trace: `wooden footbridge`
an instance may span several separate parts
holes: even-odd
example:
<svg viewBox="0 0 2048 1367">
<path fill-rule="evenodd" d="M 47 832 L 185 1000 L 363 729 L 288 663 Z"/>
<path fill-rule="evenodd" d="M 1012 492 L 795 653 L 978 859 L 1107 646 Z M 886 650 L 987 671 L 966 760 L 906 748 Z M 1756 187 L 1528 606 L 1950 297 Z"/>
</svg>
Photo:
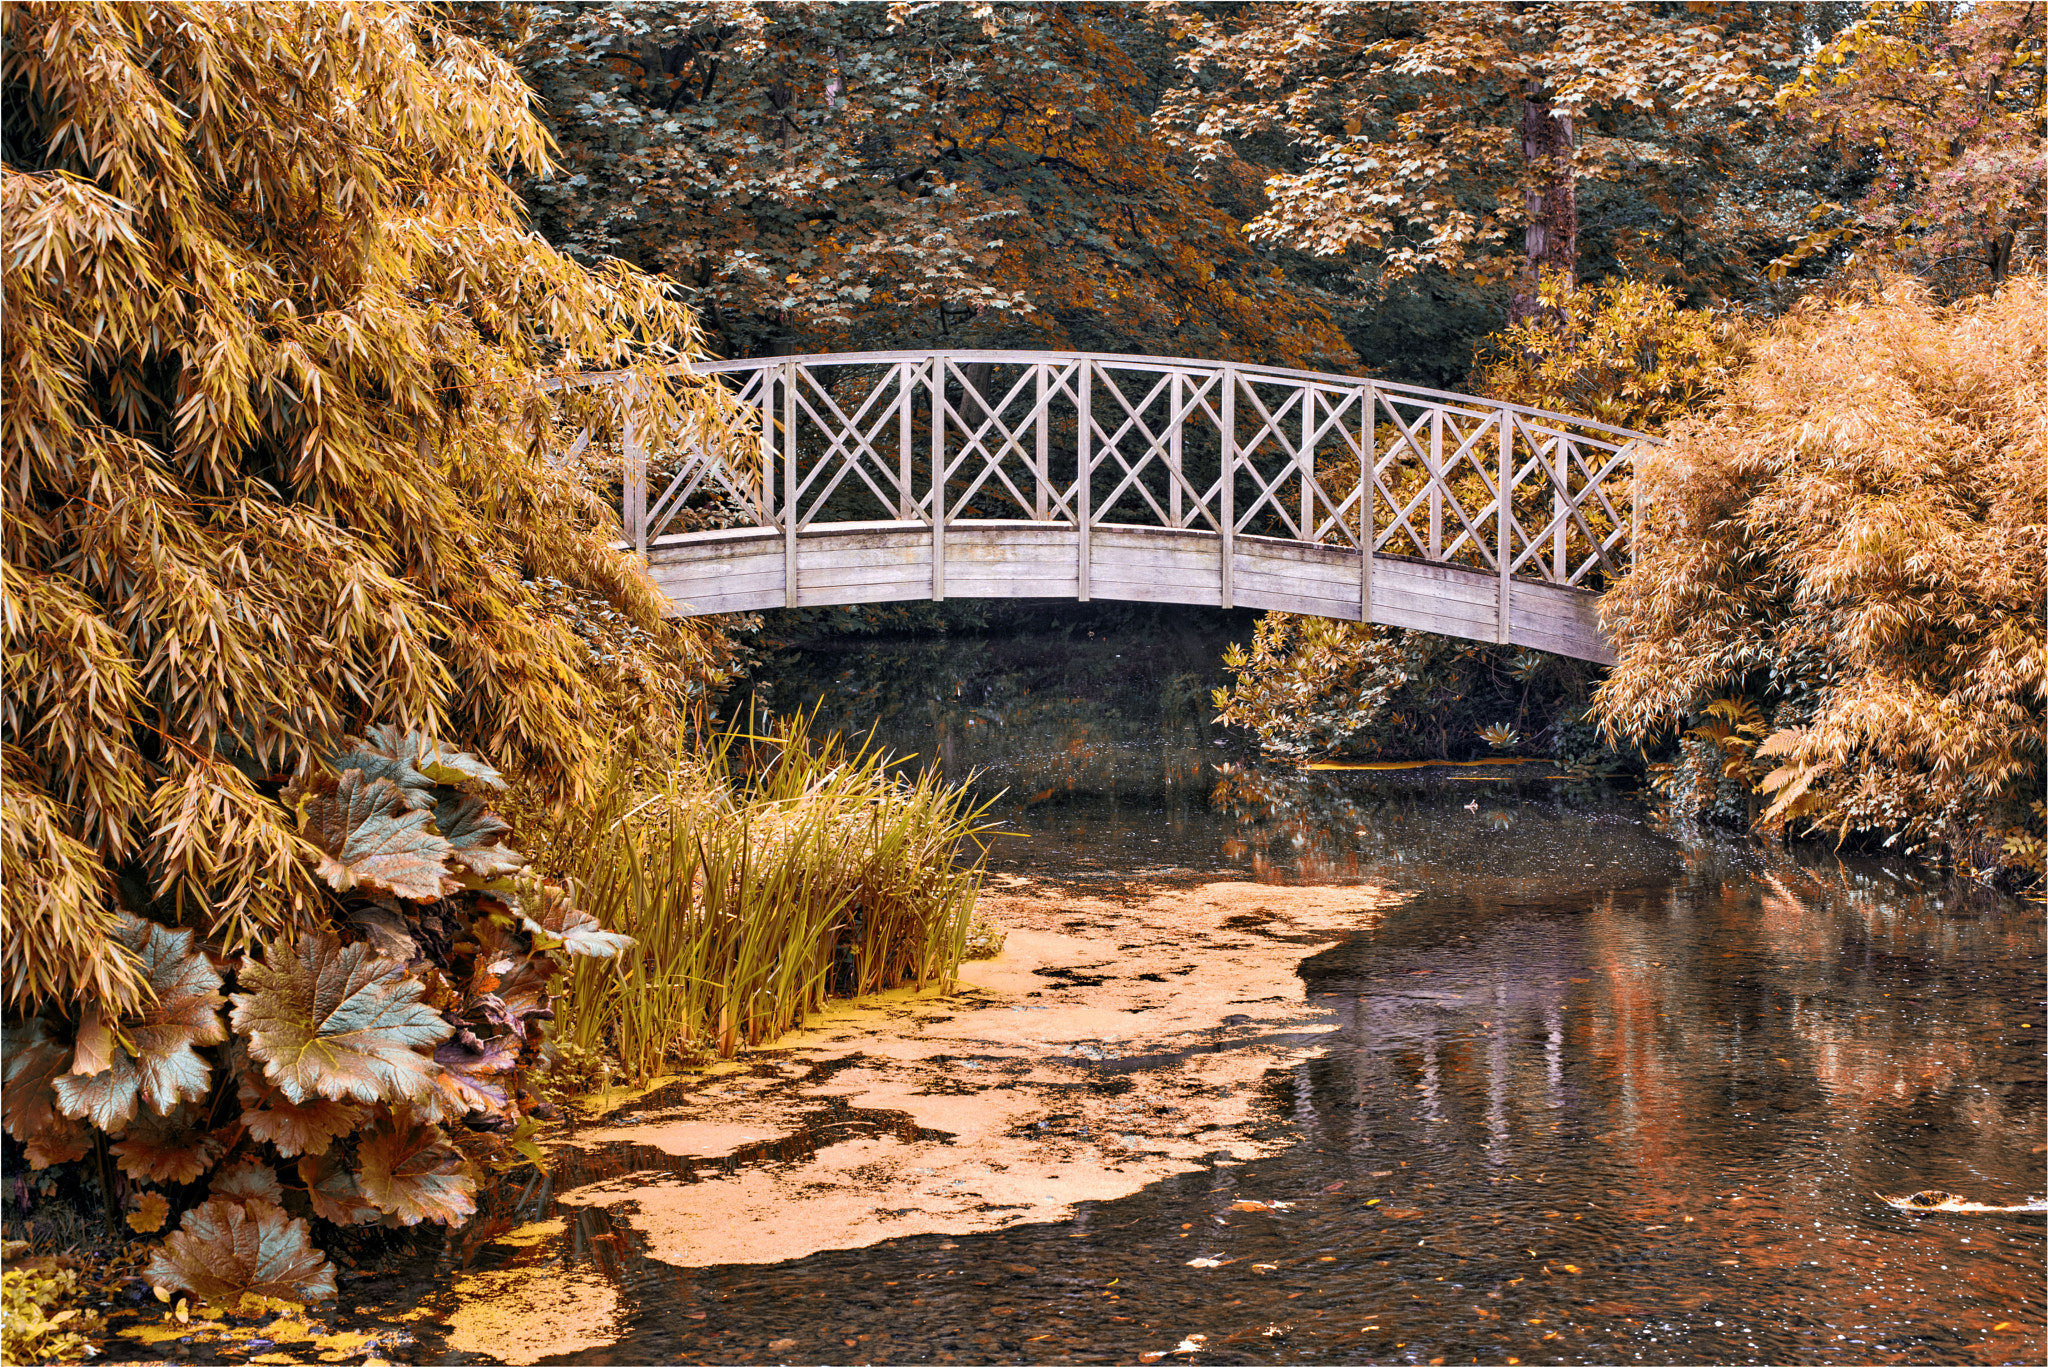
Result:
<svg viewBox="0 0 2048 1367">
<path fill-rule="evenodd" d="M 1608 662 L 1595 613 L 1598 591 L 1625 567 L 1638 510 L 1633 457 L 1645 434 L 1533 408 L 1372 380 L 1201 360 L 1056 352 L 938 351 L 812 355 L 700 364 L 693 373 L 719 377 L 758 417 L 758 449 L 711 451 L 624 423 L 621 506 L 627 539 L 683 614 L 953 598 L 1093 598 L 1268 609 L 1395 625 Z"/>
</svg>

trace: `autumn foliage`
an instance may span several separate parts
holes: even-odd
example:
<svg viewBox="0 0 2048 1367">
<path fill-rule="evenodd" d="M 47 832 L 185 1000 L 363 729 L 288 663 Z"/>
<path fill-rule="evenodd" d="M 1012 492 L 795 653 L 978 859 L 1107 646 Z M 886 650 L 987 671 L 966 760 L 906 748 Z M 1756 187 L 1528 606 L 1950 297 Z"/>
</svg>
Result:
<svg viewBox="0 0 2048 1367">
<path fill-rule="evenodd" d="M 1644 462 L 1648 509 L 1632 572 L 1602 599 L 1602 618 L 1621 658 L 1596 698 L 1605 726 L 1638 742 L 1695 722 L 1667 785 L 1683 814 L 1710 808 L 1725 780 L 1752 797 L 1746 815 L 1832 836 L 1875 835 L 1902 848 L 1951 853 L 1972 868 L 2039 867 L 2043 716 L 2048 707 L 2048 641 L 2041 610 L 2048 584 L 2048 418 L 2043 330 L 2048 288 L 2027 276 L 1988 296 L 1943 310 L 1911 281 L 1894 281 L 1873 296 L 1805 305 L 1756 342 L 1754 357 L 1713 410 L 1673 429 L 1670 446 Z"/>
<path fill-rule="evenodd" d="M 663 597 L 611 544 L 618 524 L 540 455 L 556 407 L 549 374 L 673 361 L 693 345 L 692 321 L 661 284 L 620 266 L 586 270 L 528 231 L 505 175 L 547 166 L 550 148 L 515 70 L 484 47 L 401 4 L 168 3 L 141 6 L 23 3 L 5 7 L 4 416 L 5 812 L 0 828 L 8 1011 L 89 999 L 122 1014 L 153 1010 L 148 948 L 132 939 L 138 919 L 194 929 L 209 946 L 235 953 L 271 934 L 317 929 L 327 906 L 313 840 L 276 798 L 287 780 L 311 781 L 349 735 L 381 720 L 474 746 L 553 795 L 574 793 L 611 737 L 607 698 L 632 689 L 635 721 L 661 728 L 669 700 L 707 663 L 707 638 L 662 621 Z M 639 626 L 644 644 L 632 660 L 602 662 L 540 595 L 538 581 L 559 580 Z M 649 391 L 673 413 L 702 392 Z"/>
</svg>

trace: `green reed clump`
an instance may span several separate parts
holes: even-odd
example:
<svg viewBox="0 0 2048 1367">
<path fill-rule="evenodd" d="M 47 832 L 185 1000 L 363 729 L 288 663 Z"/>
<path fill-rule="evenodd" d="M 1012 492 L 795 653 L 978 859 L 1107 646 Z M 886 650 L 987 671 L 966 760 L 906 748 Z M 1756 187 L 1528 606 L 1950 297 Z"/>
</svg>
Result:
<svg viewBox="0 0 2048 1367">
<path fill-rule="evenodd" d="M 929 771 L 910 779 L 892 771 L 886 756 L 864 744 L 812 736 L 808 717 L 779 721 L 764 737 L 730 732 L 657 774 L 616 759 L 595 801 L 557 825 L 546 859 L 553 874 L 575 880 L 578 903 L 638 946 L 618 961 L 579 964 L 564 1004 L 556 1038 L 577 1051 L 615 1056 L 629 1079 L 646 1080 L 673 1058 L 731 1054 L 797 1026 L 831 995 L 856 995 L 904 985 L 951 989 L 983 876 L 983 805 Z"/>
</svg>

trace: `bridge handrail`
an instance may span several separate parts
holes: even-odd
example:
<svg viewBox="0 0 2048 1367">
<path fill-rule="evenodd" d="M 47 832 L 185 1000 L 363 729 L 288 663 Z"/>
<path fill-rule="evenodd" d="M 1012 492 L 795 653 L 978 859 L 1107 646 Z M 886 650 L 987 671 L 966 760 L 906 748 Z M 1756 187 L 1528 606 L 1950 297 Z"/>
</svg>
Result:
<svg viewBox="0 0 2048 1367">
<path fill-rule="evenodd" d="M 931 348 L 687 362 L 655 368 L 652 374 L 744 377 L 734 398 L 760 417 L 755 450 L 690 434 L 663 445 L 666 488 L 650 501 L 649 453 L 632 386 L 651 372 L 626 370 L 557 377 L 556 391 L 623 383 L 621 512 L 628 544 L 642 553 L 699 490 L 722 488 L 730 503 L 784 538 L 788 602 L 796 602 L 800 535 L 815 524 L 863 517 L 875 505 L 888 517 L 930 527 L 933 597 L 944 597 L 947 527 L 1016 504 L 1030 518 L 1074 527 L 1080 597 L 1088 598 L 1091 528 L 1148 524 L 1217 535 L 1222 604 L 1232 605 L 1235 537 L 1269 535 L 1358 552 L 1361 613 L 1371 601 L 1372 560 L 1393 554 L 1497 576 L 1500 631 L 1508 630 L 1511 583 L 1519 575 L 1566 588 L 1592 587 L 1621 572 L 1642 513 L 1635 455 L 1660 439 L 1633 429 L 1523 404 L 1389 381 L 1255 364 L 1117 353 Z M 594 435 L 586 427 L 568 451 L 572 458 Z M 850 394 L 837 377 L 851 370 L 856 381 Z"/>
<path fill-rule="evenodd" d="M 943 357 L 954 362 L 1009 364 L 1084 361 L 1149 369 L 1186 371 L 1228 368 L 1241 374 L 1354 387 L 1363 385 L 1422 398 L 1468 403 L 1490 410 L 1506 409 L 1526 416 L 1553 419 L 1581 428 L 1609 432 L 1630 441 L 1662 446 L 1663 439 L 1645 432 L 1553 410 L 1453 391 L 1444 391 L 1375 378 L 1200 358 L 1178 358 L 1139 354 L 1066 351 L 998 350 L 931 348 L 899 351 L 810 353 L 719 361 L 675 363 L 648 371 L 616 370 L 552 377 L 543 383 L 550 389 L 589 387 L 623 382 L 639 375 L 679 376 L 741 373 L 788 364 L 812 365 L 895 364 Z"/>
</svg>

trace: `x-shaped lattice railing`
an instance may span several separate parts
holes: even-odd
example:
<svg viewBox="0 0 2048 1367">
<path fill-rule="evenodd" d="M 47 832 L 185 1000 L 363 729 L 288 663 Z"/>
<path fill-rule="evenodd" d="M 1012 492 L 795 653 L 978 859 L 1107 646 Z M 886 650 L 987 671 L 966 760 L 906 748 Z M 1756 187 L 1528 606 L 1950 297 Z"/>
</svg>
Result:
<svg viewBox="0 0 2048 1367">
<path fill-rule="evenodd" d="M 1076 528 L 1084 557 L 1091 528 L 1143 525 L 1215 535 L 1228 547 L 1239 536 L 1267 536 L 1463 567 L 1499 575 L 1503 585 L 1517 577 L 1570 586 L 1599 586 L 1623 571 L 1638 514 L 1633 456 L 1644 434 L 1519 405 L 1369 380 L 1197 360 L 1070 353 L 961 351 L 836 354 L 700 364 L 693 373 L 715 378 L 758 418 L 758 467 L 732 441 L 654 441 L 665 483 L 648 505 L 649 435 L 632 422 L 634 386 L 659 379 L 618 375 L 573 377 L 558 385 L 616 384 L 620 399 L 621 507 L 629 544 L 643 551 L 691 500 L 712 491 L 788 539 L 793 575 L 798 531 L 863 517 L 925 527 L 941 548 L 949 524 L 998 516 Z M 559 460 L 585 459 L 592 433 L 583 431 Z"/>
</svg>

